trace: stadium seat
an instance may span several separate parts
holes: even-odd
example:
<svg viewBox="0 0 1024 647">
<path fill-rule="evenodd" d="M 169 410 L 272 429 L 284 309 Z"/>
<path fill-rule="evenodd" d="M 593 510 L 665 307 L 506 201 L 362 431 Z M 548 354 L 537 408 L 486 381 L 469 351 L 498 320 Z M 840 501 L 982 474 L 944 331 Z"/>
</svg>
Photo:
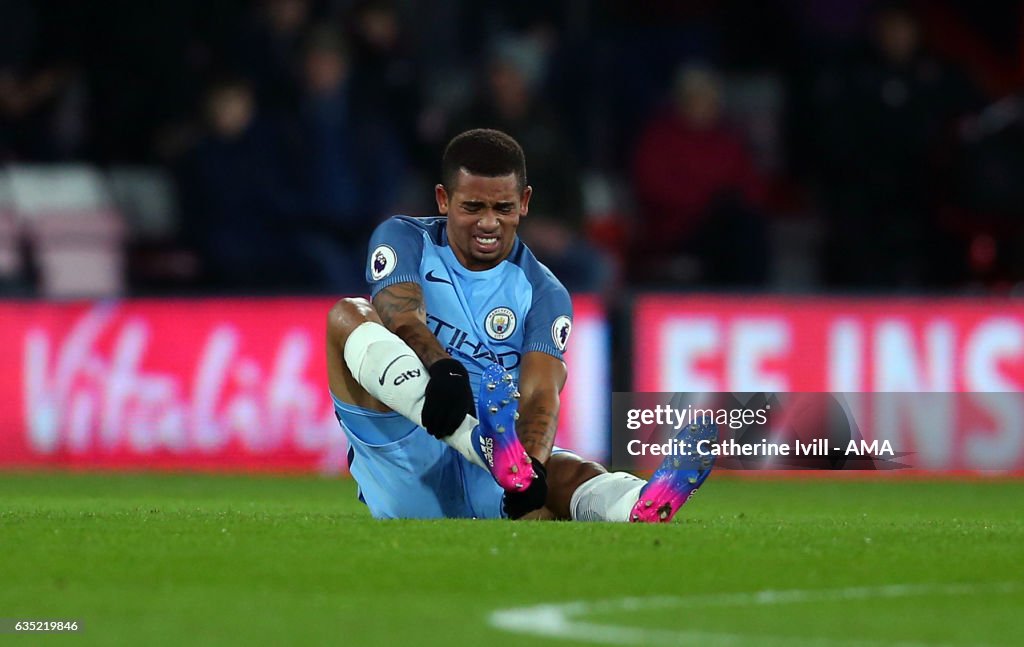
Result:
<svg viewBox="0 0 1024 647">
<path fill-rule="evenodd" d="M 19 228 L 15 214 L 10 187 L 6 177 L 0 174 L 0 282 L 14 281 L 22 271 L 23 265 L 20 250 Z"/>
<path fill-rule="evenodd" d="M 783 292 L 798 292 L 819 289 L 822 281 L 822 271 L 819 250 L 823 243 L 825 233 L 823 223 L 811 217 L 804 216 L 772 221 L 769 227 L 769 241 L 772 251 L 772 263 L 769 284 L 773 289 Z"/>
<path fill-rule="evenodd" d="M 134 166 L 113 167 L 108 174 L 110 189 L 119 211 L 123 215 L 127 229 L 129 244 L 126 251 L 128 272 L 132 285 L 150 291 L 168 288 L 172 290 L 186 288 L 199 280 L 200 262 L 195 252 L 182 244 L 180 237 L 180 214 L 175 183 L 167 171 L 158 167 Z"/>
<path fill-rule="evenodd" d="M 584 174 L 581 184 L 581 192 L 583 196 L 585 220 L 584 225 L 586 235 L 589 239 L 608 253 L 618 267 L 624 262 L 625 250 L 629 241 L 629 234 L 623 214 L 625 196 L 629 189 L 621 182 L 616 182 L 612 177 L 598 171 L 590 171 Z"/>
<path fill-rule="evenodd" d="M 16 217 L 28 236 L 39 271 L 41 295 L 55 298 L 106 297 L 120 295 L 124 289 L 122 244 L 125 230 L 121 217 L 113 205 L 104 177 L 95 168 L 85 165 L 19 165 L 8 168 L 7 176 Z"/>
<path fill-rule="evenodd" d="M 174 237 L 179 227 L 174 182 L 165 170 L 155 167 L 133 166 L 113 167 L 108 174 L 110 191 L 119 211 L 124 219 L 129 239 L 136 241 L 166 240 Z"/>
<path fill-rule="evenodd" d="M 768 176 L 782 171 L 785 156 L 783 130 L 783 119 L 785 100 L 784 80 L 773 73 L 729 76 L 725 81 L 725 105 L 729 122 L 742 131 L 749 146 L 758 170 Z"/>
</svg>

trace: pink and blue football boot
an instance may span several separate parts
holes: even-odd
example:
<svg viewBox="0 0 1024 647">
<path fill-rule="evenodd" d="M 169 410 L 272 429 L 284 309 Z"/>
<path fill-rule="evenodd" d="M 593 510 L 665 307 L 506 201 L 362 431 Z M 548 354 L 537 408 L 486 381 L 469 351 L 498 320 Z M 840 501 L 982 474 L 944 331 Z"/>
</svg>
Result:
<svg viewBox="0 0 1024 647">
<path fill-rule="evenodd" d="M 637 502 L 632 509 L 629 518 L 630 522 L 655 523 L 668 523 L 710 475 L 715 461 L 715 455 L 701 455 L 697 450 L 697 443 L 703 440 L 710 441 L 700 446 L 705 450 L 716 442 L 718 437 L 718 426 L 707 417 L 699 423 L 693 423 L 682 429 L 675 437 L 681 447 L 685 447 L 688 453 L 681 456 L 667 456 L 641 491 Z"/>
<path fill-rule="evenodd" d="M 482 373 L 477 404 L 479 424 L 473 433 L 473 447 L 488 467 L 496 482 L 506 491 L 525 491 L 531 484 L 535 476 L 531 460 L 518 438 L 515 428 L 515 422 L 518 418 L 518 405 L 519 393 L 512 374 L 497 364 L 492 364 Z"/>
</svg>

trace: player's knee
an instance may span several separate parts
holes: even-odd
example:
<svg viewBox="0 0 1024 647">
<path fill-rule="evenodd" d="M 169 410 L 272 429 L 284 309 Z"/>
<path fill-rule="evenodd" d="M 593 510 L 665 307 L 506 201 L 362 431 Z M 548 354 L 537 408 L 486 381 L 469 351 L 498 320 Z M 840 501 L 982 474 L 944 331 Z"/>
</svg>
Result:
<svg viewBox="0 0 1024 647">
<path fill-rule="evenodd" d="M 337 341 L 343 343 L 355 328 L 367 321 L 381 322 L 373 307 L 367 299 L 360 297 L 347 297 L 338 300 L 329 311 L 327 323 L 328 335 Z"/>
<path fill-rule="evenodd" d="M 583 483 L 607 471 L 604 467 L 595 462 L 583 460 L 575 456 L 563 454 L 556 454 L 551 456 L 547 465 L 549 486 L 561 492 L 572 492 Z"/>
<path fill-rule="evenodd" d="M 548 494 L 546 506 L 558 519 L 571 519 L 570 505 L 573 493 L 584 483 L 601 474 L 606 473 L 605 468 L 596 463 L 584 460 L 578 456 L 570 453 L 558 453 L 551 456 L 546 466 L 548 474 Z"/>
</svg>

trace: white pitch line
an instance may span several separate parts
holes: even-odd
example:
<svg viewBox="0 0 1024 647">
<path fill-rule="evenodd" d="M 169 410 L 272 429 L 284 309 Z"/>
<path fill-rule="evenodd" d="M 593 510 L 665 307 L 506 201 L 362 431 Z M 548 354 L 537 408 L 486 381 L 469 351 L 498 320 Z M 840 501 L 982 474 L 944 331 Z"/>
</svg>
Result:
<svg viewBox="0 0 1024 647">
<path fill-rule="evenodd" d="M 720 645 L 724 646 L 757 644 L 814 647 L 852 646 L 920 647 L 945 647 L 941 644 L 906 641 L 875 641 L 738 634 L 733 633 L 663 629 L 603 624 L 581 620 L 583 616 L 621 612 L 678 608 L 700 608 L 774 605 L 812 602 L 924 596 L 958 596 L 985 593 L 1005 594 L 1024 590 L 1020 583 L 970 584 L 908 584 L 830 589 L 765 590 L 761 591 L 702 595 L 635 597 L 593 601 L 576 601 L 560 604 L 548 604 L 495 610 L 489 615 L 489 622 L 492 626 L 510 632 L 544 637 L 615 645 L 632 644 Z"/>
</svg>

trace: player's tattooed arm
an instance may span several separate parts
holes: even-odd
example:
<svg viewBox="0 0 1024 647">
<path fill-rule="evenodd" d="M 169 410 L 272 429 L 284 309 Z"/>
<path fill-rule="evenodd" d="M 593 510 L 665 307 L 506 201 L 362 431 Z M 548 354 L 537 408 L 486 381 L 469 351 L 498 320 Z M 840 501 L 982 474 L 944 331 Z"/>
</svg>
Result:
<svg viewBox="0 0 1024 647">
<path fill-rule="evenodd" d="M 429 367 L 438 360 L 450 357 L 426 325 L 426 309 L 421 286 L 412 282 L 403 282 L 382 289 L 373 299 L 373 305 L 384 326 L 404 340 L 416 353 L 425 366 Z"/>
<path fill-rule="evenodd" d="M 565 383 L 567 375 L 565 364 L 559 359 L 546 353 L 538 352 L 529 352 L 524 355 L 521 368 L 519 389 L 521 394 L 519 406 L 520 419 L 516 424 L 517 434 L 524 448 L 529 454 L 543 463 L 547 462 L 553 446 L 557 427 L 560 402 L 560 393 Z"/>
</svg>

